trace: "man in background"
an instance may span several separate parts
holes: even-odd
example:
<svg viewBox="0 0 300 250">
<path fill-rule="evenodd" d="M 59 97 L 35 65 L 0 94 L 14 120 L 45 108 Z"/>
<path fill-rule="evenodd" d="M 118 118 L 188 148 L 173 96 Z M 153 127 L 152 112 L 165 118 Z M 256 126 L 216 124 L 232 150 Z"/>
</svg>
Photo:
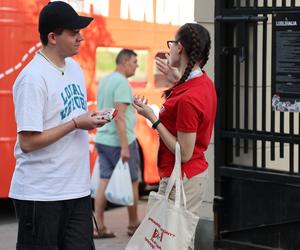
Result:
<svg viewBox="0 0 300 250">
<path fill-rule="evenodd" d="M 118 54 L 116 58 L 116 70 L 99 82 L 98 95 L 97 101 L 99 110 L 106 108 L 114 108 L 118 110 L 118 114 L 115 119 L 109 124 L 102 128 L 98 129 L 96 137 L 96 146 L 99 154 L 100 180 L 96 193 L 95 202 L 95 215 L 99 230 L 94 230 L 94 238 L 108 238 L 115 237 L 115 234 L 107 229 L 104 222 L 104 212 L 107 201 L 104 194 L 106 188 L 115 166 L 120 158 L 124 161 L 128 161 L 131 177 L 134 196 L 134 205 L 128 207 L 129 222 L 127 235 L 132 236 L 139 224 L 137 211 L 138 193 L 138 173 L 140 165 L 140 160 L 138 146 L 134 132 L 136 117 L 135 111 L 131 105 L 133 98 L 132 91 L 127 78 L 133 76 L 138 66 L 137 61 L 137 54 L 132 50 L 126 49 L 122 49 Z"/>
</svg>

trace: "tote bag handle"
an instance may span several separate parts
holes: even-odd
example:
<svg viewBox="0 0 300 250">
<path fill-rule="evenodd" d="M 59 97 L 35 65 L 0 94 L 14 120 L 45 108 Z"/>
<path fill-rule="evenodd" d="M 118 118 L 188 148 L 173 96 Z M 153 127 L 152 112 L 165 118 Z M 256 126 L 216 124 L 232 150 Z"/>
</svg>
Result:
<svg viewBox="0 0 300 250">
<path fill-rule="evenodd" d="M 168 198 L 173 187 L 175 184 L 175 207 L 180 207 L 181 205 L 181 195 L 183 199 L 183 205 L 185 209 L 186 207 L 186 198 L 181 177 L 181 159 L 180 146 L 178 142 L 176 142 L 175 149 L 175 162 L 173 170 L 171 175 L 168 181 L 168 184 L 166 190 L 165 196 L 168 200 Z"/>
</svg>

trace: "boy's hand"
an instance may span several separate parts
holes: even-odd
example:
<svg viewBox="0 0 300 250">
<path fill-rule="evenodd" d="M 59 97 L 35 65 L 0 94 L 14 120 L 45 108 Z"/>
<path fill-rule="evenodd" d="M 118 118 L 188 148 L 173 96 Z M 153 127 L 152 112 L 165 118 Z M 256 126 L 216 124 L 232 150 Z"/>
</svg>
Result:
<svg viewBox="0 0 300 250">
<path fill-rule="evenodd" d="M 89 111 L 75 118 L 73 118 L 76 128 L 86 130 L 91 130 L 102 126 L 109 122 L 105 119 L 103 119 L 99 116 L 99 112 L 95 111 Z"/>
</svg>

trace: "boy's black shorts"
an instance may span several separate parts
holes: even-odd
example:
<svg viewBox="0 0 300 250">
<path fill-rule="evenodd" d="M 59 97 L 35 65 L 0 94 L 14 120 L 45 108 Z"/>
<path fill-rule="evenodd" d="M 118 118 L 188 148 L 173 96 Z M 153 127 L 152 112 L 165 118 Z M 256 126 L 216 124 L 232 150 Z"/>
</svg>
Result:
<svg viewBox="0 0 300 250">
<path fill-rule="evenodd" d="M 17 243 L 16 250 L 94 250 L 95 248 L 93 240 L 93 226 L 91 201 L 90 196 L 81 198 L 61 201 L 27 201 L 13 199 L 19 223 Z"/>
</svg>

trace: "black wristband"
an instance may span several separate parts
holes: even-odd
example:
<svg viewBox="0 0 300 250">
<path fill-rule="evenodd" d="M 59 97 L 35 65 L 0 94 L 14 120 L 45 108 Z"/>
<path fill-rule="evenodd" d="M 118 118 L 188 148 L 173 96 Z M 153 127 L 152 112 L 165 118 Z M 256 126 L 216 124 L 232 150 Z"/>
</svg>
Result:
<svg viewBox="0 0 300 250">
<path fill-rule="evenodd" d="M 156 129 L 160 122 L 160 120 L 158 120 L 152 124 L 152 129 Z"/>
</svg>

